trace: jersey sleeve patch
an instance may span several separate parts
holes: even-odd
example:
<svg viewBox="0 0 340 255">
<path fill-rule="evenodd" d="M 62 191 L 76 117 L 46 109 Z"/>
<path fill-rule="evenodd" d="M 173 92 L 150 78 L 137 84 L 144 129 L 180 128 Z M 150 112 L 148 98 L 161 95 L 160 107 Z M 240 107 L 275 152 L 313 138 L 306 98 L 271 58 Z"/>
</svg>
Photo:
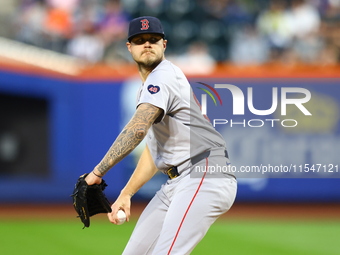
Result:
<svg viewBox="0 0 340 255">
<path fill-rule="evenodd" d="M 160 87 L 158 86 L 157 86 L 150 84 L 147 88 L 147 89 L 151 94 L 155 94 L 159 92 L 160 91 Z"/>
</svg>

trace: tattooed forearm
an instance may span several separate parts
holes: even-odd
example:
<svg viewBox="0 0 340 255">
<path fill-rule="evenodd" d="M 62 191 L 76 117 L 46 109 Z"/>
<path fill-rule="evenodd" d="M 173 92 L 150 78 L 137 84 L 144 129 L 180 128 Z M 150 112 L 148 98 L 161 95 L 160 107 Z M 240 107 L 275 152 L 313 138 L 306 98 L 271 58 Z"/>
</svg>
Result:
<svg viewBox="0 0 340 255">
<path fill-rule="evenodd" d="M 159 108 L 149 104 L 141 104 L 137 109 L 133 117 L 125 127 L 116 139 L 104 157 L 101 161 L 96 168 L 100 173 L 101 175 L 105 175 L 112 167 L 120 161 L 132 151 L 144 138 L 148 130 L 163 111 Z"/>
</svg>

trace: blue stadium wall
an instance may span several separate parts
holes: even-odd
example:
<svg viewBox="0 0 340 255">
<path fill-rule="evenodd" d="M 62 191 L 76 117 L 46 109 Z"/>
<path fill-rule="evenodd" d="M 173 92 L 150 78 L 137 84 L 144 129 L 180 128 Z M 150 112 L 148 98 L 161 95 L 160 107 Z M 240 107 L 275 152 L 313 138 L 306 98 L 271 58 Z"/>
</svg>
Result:
<svg viewBox="0 0 340 255">
<path fill-rule="evenodd" d="M 90 171 L 101 159 L 133 112 L 135 94 L 134 89 L 138 86 L 139 80 L 95 81 L 86 81 L 46 77 L 12 72 L 0 71 L 0 97 L 5 101 L 1 104 L 0 145 L 0 203 L 15 202 L 69 202 L 75 182 L 79 175 Z M 283 80 L 263 79 L 199 79 L 191 78 L 190 80 L 199 99 L 202 91 L 196 88 L 202 86 L 197 82 L 204 82 L 213 86 L 218 83 L 236 84 L 247 96 L 247 88 L 252 86 L 255 98 L 261 98 L 254 102 L 258 108 L 266 109 L 270 108 L 272 87 L 304 87 L 311 91 L 316 104 L 324 106 L 314 111 L 312 120 L 300 120 L 306 129 L 296 133 L 285 130 L 278 126 L 263 129 L 239 126 L 218 125 L 218 130 L 226 137 L 229 153 L 234 165 L 258 165 L 262 163 L 275 164 L 275 160 L 271 158 L 270 154 L 279 155 L 277 161 L 284 165 L 315 164 L 331 163 L 340 166 L 340 136 L 339 118 L 340 106 L 340 88 L 339 79 L 289 79 Z M 329 176 L 314 174 L 311 179 L 304 176 L 273 176 L 273 178 L 240 178 L 237 201 L 244 202 L 340 202 L 340 174 Z M 138 152 L 122 161 L 107 174 L 106 179 L 109 184 L 107 192 L 112 200 L 116 197 L 132 172 Z M 208 114 L 210 118 L 219 118 L 223 116 L 230 121 L 232 101 L 227 91 L 218 90 L 223 100 L 223 107 L 213 105 L 213 101 L 208 98 L 208 109 L 215 109 Z M 160 174 L 155 176 L 136 196 L 135 200 L 148 200 L 166 178 Z M 41 119 L 32 118 L 32 122 L 28 121 L 30 128 L 26 128 L 15 119 L 26 113 L 30 101 L 37 105 L 30 114 L 36 110 L 41 113 Z M 7 133 L 17 136 L 12 157 L 6 154 L 8 143 L 4 142 Z M 255 119 L 281 118 L 277 116 L 253 116 L 249 111 L 239 118 L 248 119 Z M 38 132 L 44 132 L 45 140 L 45 144 L 40 141 Z M 29 99 L 20 111 L 19 106 L 24 99 Z M 34 121 L 43 128 L 38 129 L 33 125 Z M 34 148 L 41 142 L 40 152 Z M 16 129 L 21 133 L 15 134 Z"/>
</svg>

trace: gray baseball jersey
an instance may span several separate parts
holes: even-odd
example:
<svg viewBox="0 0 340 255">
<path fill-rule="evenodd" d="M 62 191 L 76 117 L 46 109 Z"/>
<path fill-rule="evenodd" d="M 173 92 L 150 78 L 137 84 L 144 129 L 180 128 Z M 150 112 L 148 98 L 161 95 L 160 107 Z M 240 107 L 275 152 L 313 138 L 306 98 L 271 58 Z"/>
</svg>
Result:
<svg viewBox="0 0 340 255">
<path fill-rule="evenodd" d="M 136 104 L 149 103 L 163 109 L 164 115 L 149 129 L 146 139 L 150 151 L 158 169 L 165 171 L 172 166 L 182 166 L 178 177 L 168 180 L 155 195 L 142 213 L 123 253 L 125 255 L 158 255 L 162 254 L 181 255 L 189 254 L 204 236 L 210 227 L 219 216 L 229 210 L 235 199 L 237 187 L 236 179 L 228 175 L 219 175 L 211 174 L 211 178 L 206 178 L 206 172 L 199 172 L 191 176 L 192 169 L 196 168 L 201 169 L 216 165 L 226 165 L 228 161 L 225 152 L 225 143 L 222 137 L 205 118 L 201 113 L 200 108 L 196 102 L 190 85 L 182 71 L 167 60 L 163 60 L 149 75 L 139 91 Z M 209 156 L 202 157 L 198 160 L 192 160 L 205 151 L 209 151 Z"/>
<path fill-rule="evenodd" d="M 137 105 L 144 103 L 149 103 L 162 109 L 164 113 L 161 119 L 149 129 L 146 140 L 152 156 L 158 169 L 164 171 L 173 166 L 178 166 L 188 160 L 192 157 L 212 148 L 219 147 L 225 147 L 225 143 L 222 136 L 215 130 L 211 124 L 202 114 L 199 105 L 196 103 L 194 95 L 188 80 L 180 69 L 167 60 L 163 60 L 149 75 L 147 79 L 140 89 L 137 100 Z"/>
</svg>

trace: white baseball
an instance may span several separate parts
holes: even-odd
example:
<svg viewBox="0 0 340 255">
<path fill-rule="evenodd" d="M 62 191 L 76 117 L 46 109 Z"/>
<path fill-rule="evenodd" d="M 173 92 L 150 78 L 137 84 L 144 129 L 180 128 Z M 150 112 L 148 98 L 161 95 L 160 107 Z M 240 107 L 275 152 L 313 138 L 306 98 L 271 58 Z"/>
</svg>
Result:
<svg viewBox="0 0 340 255">
<path fill-rule="evenodd" d="M 126 220 L 126 215 L 124 211 L 120 209 L 117 213 L 118 221 L 117 225 L 119 225 L 123 224 Z"/>
</svg>

